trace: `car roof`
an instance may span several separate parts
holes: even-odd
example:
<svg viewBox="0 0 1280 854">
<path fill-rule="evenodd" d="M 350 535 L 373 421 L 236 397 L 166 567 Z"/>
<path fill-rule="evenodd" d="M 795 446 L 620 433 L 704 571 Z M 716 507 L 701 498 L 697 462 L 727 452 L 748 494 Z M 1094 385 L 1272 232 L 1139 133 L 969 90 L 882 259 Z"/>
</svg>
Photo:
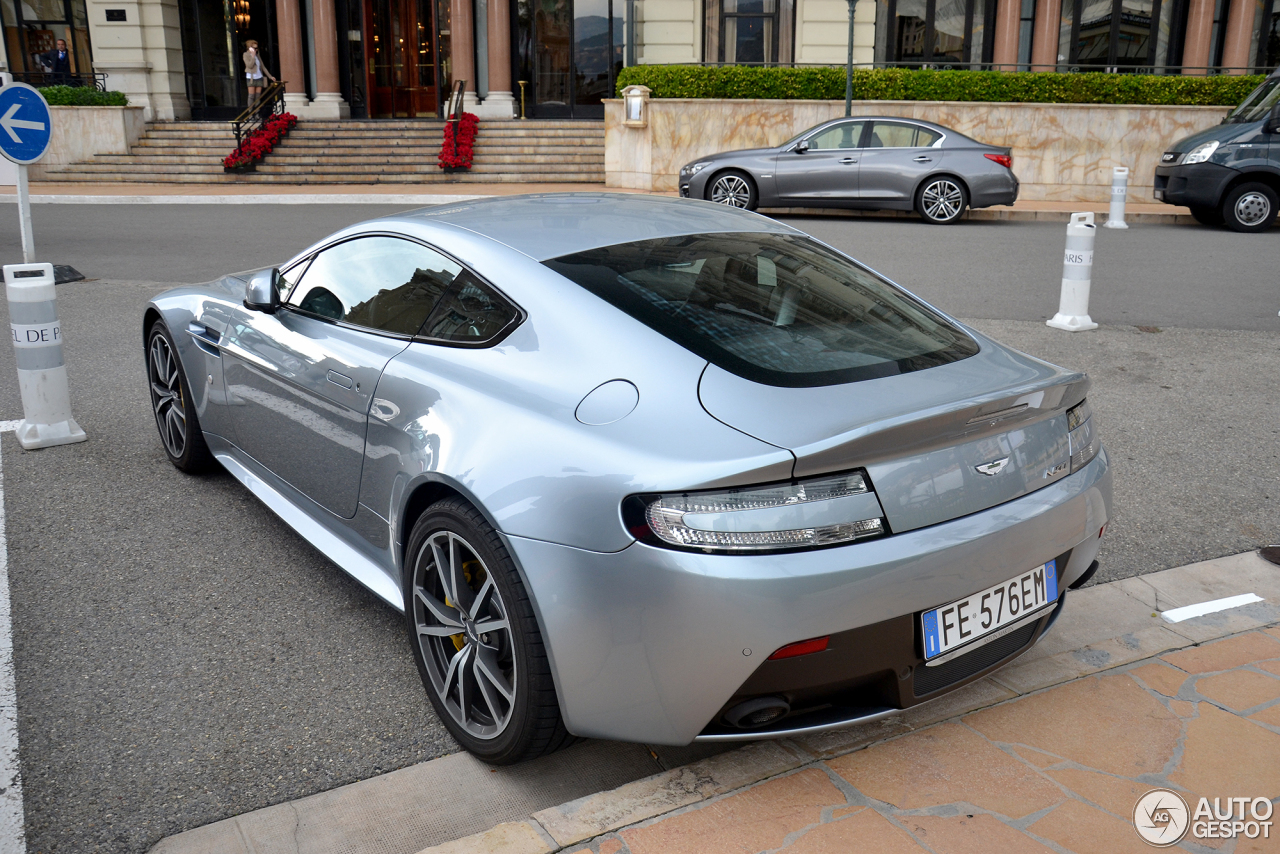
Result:
<svg viewBox="0 0 1280 854">
<path fill-rule="evenodd" d="M 540 261 L 595 248 L 649 239 L 701 233 L 756 232 L 799 234 L 795 229 L 754 213 L 707 202 L 643 194 L 589 192 L 500 196 L 430 207 L 403 214 L 396 218 L 429 220 L 461 227 L 504 244 Z"/>
</svg>

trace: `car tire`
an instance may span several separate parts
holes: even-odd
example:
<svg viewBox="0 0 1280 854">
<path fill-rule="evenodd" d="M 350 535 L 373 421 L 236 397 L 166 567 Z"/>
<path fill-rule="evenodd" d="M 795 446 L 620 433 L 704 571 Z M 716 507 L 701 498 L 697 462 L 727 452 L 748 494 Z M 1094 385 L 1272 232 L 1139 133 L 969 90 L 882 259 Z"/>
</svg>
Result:
<svg viewBox="0 0 1280 854">
<path fill-rule="evenodd" d="M 1196 221 L 1202 224 L 1210 226 L 1219 226 L 1223 224 L 1223 220 L 1221 212 L 1218 208 L 1214 207 L 1200 206 L 1189 206 L 1191 214 Z"/>
<path fill-rule="evenodd" d="M 564 728 L 547 655 L 528 594 L 500 537 L 477 510 L 459 497 L 440 501 L 427 509 L 414 525 L 406 554 L 404 583 L 406 624 L 418 669 L 429 698 L 440 720 L 459 744 L 478 759 L 493 765 L 512 764 L 554 752 L 578 741 Z"/>
<path fill-rule="evenodd" d="M 175 467 L 186 473 L 195 474 L 210 470 L 214 461 L 200 427 L 189 383 L 172 337 L 163 321 L 156 321 L 147 334 L 146 363 L 153 413 L 166 455 Z"/>
<path fill-rule="evenodd" d="M 926 179 L 918 189 L 915 201 L 915 210 L 927 222 L 934 224 L 949 224 L 958 221 L 968 206 L 969 200 L 967 189 L 959 179 L 946 175 Z"/>
<path fill-rule="evenodd" d="M 755 211 L 759 198 L 757 188 L 751 176 L 741 170 L 727 170 L 714 176 L 707 186 L 705 193 L 706 200 L 732 207 Z"/>
<path fill-rule="evenodd" d="M 1275 223 L 1280 206 L 1276 191 L 1265 184 L 1253 182 L 1242 184 L 1228 191 L 1225 196 L 1222 204 L 1221 213 L 1224 223 L 1230 228 L 1238 232 L 1249 233 L 1265 231 Z"/>
</svg>

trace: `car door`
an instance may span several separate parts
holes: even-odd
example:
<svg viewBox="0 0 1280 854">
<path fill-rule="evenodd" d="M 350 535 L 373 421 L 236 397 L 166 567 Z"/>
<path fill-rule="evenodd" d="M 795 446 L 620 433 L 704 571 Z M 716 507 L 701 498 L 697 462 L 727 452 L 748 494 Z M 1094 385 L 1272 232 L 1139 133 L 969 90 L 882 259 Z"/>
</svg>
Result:
<svg viewBox="0 0 1280 854">
<path fill-rule="evenodd" d="M 775 178 L 778 195 L 782 201 L 811 202 L 818 200 L 851 200 L 857 197 L 859 190 L 860 139 L 866 123 L 862 121 L 845 121 L 827 127 L 805 139 L 810 148 L 802 152 L 792 148 L 779 154 L 775 163 Z"/>
<path fill-rule="evenodd" d="M 912 202 L 913 191 L 922 177 L 936 170 L 942 159 L 942 149 L 933 147 L 943 138 L 939 132 L 907 122 L 876 121 L 871 124 L 865 148 L 861 154 L 860 175 L 860 199 Z"/>
<path fill-rule="evenodd" d="M 353 238 L 324 249 L 307 263 L 285 273 L 289 291 L 275 314 L 247 311 L 233 323 L 223 354 L 229 406 L 241 449 L 319 505 L 345 519 L 356 514 L 371 399 L 385 365 L 408 345 L 461 268 L 456 263 L 420 243 L 383 234 Z"/>
</svg>

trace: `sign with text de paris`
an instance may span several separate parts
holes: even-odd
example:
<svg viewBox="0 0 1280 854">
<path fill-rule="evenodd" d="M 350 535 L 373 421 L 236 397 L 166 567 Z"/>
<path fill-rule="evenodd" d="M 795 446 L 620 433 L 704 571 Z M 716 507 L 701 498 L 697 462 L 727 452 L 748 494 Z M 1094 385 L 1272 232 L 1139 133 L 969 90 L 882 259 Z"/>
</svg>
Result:
<svg viewBox="0 0 1280 854">
<path fill-rule="evenodd" d="M 48 104 L 35 88 L 23 83 L 14 82 L 0 88 L 0 153 L 13 162 L 24 165 L 37 161 L 46 153 L 51 137 L 51 116 Z"/>
</svg>

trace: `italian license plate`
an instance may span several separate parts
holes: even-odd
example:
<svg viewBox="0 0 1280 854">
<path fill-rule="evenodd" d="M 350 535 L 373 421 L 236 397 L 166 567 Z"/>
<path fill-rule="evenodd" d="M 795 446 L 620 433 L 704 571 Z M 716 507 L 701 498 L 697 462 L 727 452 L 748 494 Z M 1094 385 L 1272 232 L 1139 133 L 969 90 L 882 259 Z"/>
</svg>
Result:
<svg viewBox="0 0 1280 854">
<path fill-rule="evenodd" d="M 1056 563 L 1052 560 L 1006 582 L 923 614 L 922 618 L 925 654 L 926 660 L 934 658 L 958 647 L 967 645 L 1006 626 L 1019 621 L 1055 603 L 1058 597 Z"/>
</svg>

